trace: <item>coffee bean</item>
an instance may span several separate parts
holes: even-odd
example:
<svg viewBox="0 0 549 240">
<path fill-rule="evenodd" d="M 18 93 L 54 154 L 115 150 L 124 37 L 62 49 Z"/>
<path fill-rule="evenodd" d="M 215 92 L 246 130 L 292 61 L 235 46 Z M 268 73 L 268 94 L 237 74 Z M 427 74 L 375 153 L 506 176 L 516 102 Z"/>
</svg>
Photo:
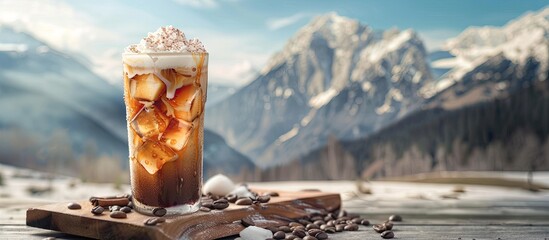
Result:
<svg viewBox="0 0 549 240">
<path fill-rule="evenodd" d="M 361 221 L 364 219 L 360 218 L 355 218 L 351 219 L 351 222 L 357 224 L 361 224 Z"/>
<path fill-rule="evenodd" d="M 326 223 L 322 220 L 317 220 L 313 222 L 315 224 L 319 226 L 324 224 Z"/>
<path fill-rule="evenodd" d="M 298 222 L 304 226 L 305 226 L 312 223 L 312 222 L 309 221 L 305 219 L 299 219 Z"/>
<path fill-rule="evenodd" d="M 394 233 L 391 231 L 385 231 L 381 233 L 380 236 L 385 239 L 390 239 L 394 238 Z"/>
<path fill-rule="evenodd" d="M 210 200 L 205 200 L 201 202 L 201 206 L 203 207 L 210 208 L 210 209 L 214 208 L 213 205 L 213 200 L 209 199 Z"/>
<path fill-rule="evenodd" d="M 239 198 L 241 199 L 237 199 L 235 203 L 237 205 L 250 205 L 254 202 L 249 198 Z"/>
<path fill-rule="evenodd" d="M 347 231 L 357 231 L 359 229 L 358 225 L 353 223 L 354 224 L 350 224 L 344 227 L 344 230 Z"/>
<path fill-rule="evenodd" d="M 277 192 L 268 192 L 263 195 L 268 195 L 272 197 L 279 197 L 279 193 Z"/>
<path fill-rule="evenodd" d="M 153 215 L 161 217 L 165 215 L 166 215 L 167 211 L 165 208 L 157 208 L 153 209 Z"/>
<path fill-rule="evenodd" d="M 319 226 L 315 224 L 311 223 L 312 224 L 307 224 L 306 227 L 307 230 L 314 229 L 319 229 Z"/>
<path fill-rule="evenodd" d="M 81 209 L 81 205 L 77 203 L 72 202 L 72 203 L 67 204 L 67 208 L 72 210 L 76 210 Z"/>
<path fill-rule="evenodd" d="M 370 222 L 368 220 L 364 219 L 360 222 L 361 225 L 368 226 L 370 225 Z"/>
<path fill-rule="evenodd" d="M 228 201 L 232 203 L 235 203 L 237 199 L 237 196 L 234 194 L 229 194 L 225 196 Z"/>
<path fill-rule="evenodd" d="M 120 207 L 120 211 L 127 213 L 129 213 L 133 210 L 129 207 L 125 206 L 121 208 Z"/>
<path fill-rule="evenodd" d="M 324 240 L 328 238 L 328 236 L 326 232 L 322 231 L 321 231 L 317 233 L 313 236 L 319 240 Z"/>
<path fill-rule="evenodd" d="M 244 227 L 253 226 L 255 225 L 253 221 L 249 218 L 243 218 L 242 220 L 241 218 L 241 223 Z"/>
<path fill-rule="evenodd" d="M 281 231 L 276 231 L 278 232 L 274 233 L 273 238 L 276 239 L 284 239 L 286 236 L 285 232 Z"/>
<path fill-rule="evenodd" d="M 307 231 L 306 230 L 304 226 L 296 226 L 294 227 L 289 228 L 292 230 L 292 231 L 300 229 L 301 230 Z"/>
<path fill-rule="evenodd" d="M 133 202 L 130 201 L 127 205 L 127 207 L 129 207 L 133 209 L 134 207 L 134 206 Z"/>
<path fill-rule="evenodd" d="M 114 211 L 110 213 L 110 217 L 113 218 L 117 218 L 119 219 L 128 217 L 127 216 L 127 214 L 121 211 Z"/>
<path fill-rule="evenodd" d="M 270 201 L 270 196 L 268 195 L 263 195 L 258 197 L 257 196 L 257 201 L 259 201 L 261 203 L 266 203 Z"/>
<path fill-rule="evenodd" d="M 312 236 L 306 236 L 302 239 L 305 240 L 316 240 L 318 239 Z"/>
<path fill-rule="evenodd" d="M 392 230 L 393 226 L 393 223 L 389 221 L 390 222 L 385 222 L 384 225 L 386 230 Z"/>
<path fill-rule="evenodd" d="M 229 204 L 228 200 L 224 199 L 219 199 L 213 202 L 213 208 L 220 210 L 227 208 L 229 205 Z"/>
<path fill-rule="evenodd" d="M 302 224 L 295 222 L 291 222 L 287 225 L 290 227 L 303 226 Z"/>
<path fill-rule="evenodd" d="M 401 216 L 399 215 L 392 215 L 389 217 L 389 221 L 398 222 L 403 220 Z"/>
<path fill-rule="evenodd" d="M 200 211 L 205 212 L 209 212 L 212 210 L 210 208 L 204 207 L 203 206 L 199 208 Z"/>
<path fill-rule="evenodd" d="M 105 209 L 102 207 L 100 206 L 96 206 L 92 208 L 91 213 L 93 213 L 95 215 L 101 215 L 104 211 Z"/>
<path fill-rule="evenodd" d="M 325 224 L 329 227 L 335 227 L 335 225 L 334 220 L 330 220 Z"/>
<path fill-rule="evenodd" d="M 312 236 L 315 236 L 317 233 L 323 231 L 319 229 L 311 229 L 307 231 L 308 234 Z"/>
<path fill-rule="evenodd" d="M 279 227 L 275 227 L 271 226 L 272 227 L 268 227 L 264 228 L 270 231 L 274 234 L 275 232 L 279 231 L 278 228 Z"/>
<path fill-rule="evenodd" d="M 294 240 L 298 238 L 298 237 L 292 234 L 287 234 L 285 238 L 285 240 Z"/>
<path fill-rule="evenodd" d="M 307 234 L 308 233 L 304 230 L 300 229 L 297 229 L 293 231 L 292 234 L 298 237 L 302 238 L 306 236 Z"/>
<path fill-rule="evenodd" d="M 327 233 L 335 233 L 336 232 L 336 228 L 334 227 L 328 227 L 323 230 Z"/>
<path fill-rule="evenodd" d="M 339 224 L 335 226 L 336 232 L 342 232 L 344 229 L 346 225 L 342 224 Z"/>
<path fill-rule="evenodd" d="M 157 217 L 156 219 L 157 223 L 162 223 L 166 222 L 166 218 L 162 217 Z"/>
<path fill-rule="evenodd" d="M 289 233 L 293 231 L 289 228 L 291 227 L 285 226 L 281 226 L 277 229 L 280 231 L 284 231 L 282 232 Z"/>
<path fill-rule="evenodd" d="M 386 231 L 386 226 L 383 224 L 377 224 L 373 225 L 374 232 L 375 231 L 379 233 L 383 233 L 382 232 Z"/>
</svg>

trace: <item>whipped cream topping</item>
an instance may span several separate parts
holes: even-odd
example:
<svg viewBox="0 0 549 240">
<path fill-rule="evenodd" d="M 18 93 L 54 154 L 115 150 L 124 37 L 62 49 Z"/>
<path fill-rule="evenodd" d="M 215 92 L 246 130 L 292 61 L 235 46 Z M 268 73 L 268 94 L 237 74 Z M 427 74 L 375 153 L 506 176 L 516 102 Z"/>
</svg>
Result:
<svg viewBox="0 0 549 240">
<path fill-rule="evenodd" d="M 139 44 L 132 44 L 125 49 L 126 53 L 179 53 L 189 52 L 192 53 L 206 53 L 205 47 L 200 40 L 195 38 L 188 41 L 184 33 L 184 32 L 170 25 L 171 26 L 161 27 L 156 31 L 148 34 L 148 36 L 142 39 Z"/>
</svg>

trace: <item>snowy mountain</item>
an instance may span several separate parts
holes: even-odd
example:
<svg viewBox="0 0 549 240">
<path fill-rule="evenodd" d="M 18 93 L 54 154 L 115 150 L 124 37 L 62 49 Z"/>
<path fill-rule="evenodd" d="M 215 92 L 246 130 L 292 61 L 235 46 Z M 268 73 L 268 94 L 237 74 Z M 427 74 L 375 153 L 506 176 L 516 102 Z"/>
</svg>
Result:
<svg viewBox="0 0 549 240">
<path fill-rule="evenodd" d="M 508 23 L 501 27 L 483 26 L 485 27 L 471 27 L 467 29 L 454 39 L 449 39 L 442 49 L 451 55 L 444 58 L 438 59 L 433 62 L 433 68 L 442 68 L 451 69 L 449 72 L 442 76 L 440 80 L 425 87 L 421 92 L 427 97 L 432 96 L 464 78 L 467 73 L 474 72 L 474 69 L 479 67 L 489 61 L 493 62 L 495 57 L 505 61 L 510 61 L 510 63 L 518 66 L 522 66 L 532 61 L 537 62 L 539 66 L 534 74 L 536 79 L 540 80 L 547 78 L 546 73 L 549 66 L 549 7 L 536 12 L 528 13 L 521 17 Z M 490 78 L 487 76 L 479 76 L 476 78 Z"/>
<path fill-rule="evenodd" d="M 4 110 L 0 117 L 0 162 L 27 167 L 39 167 L 48 165 L 48 159 L 65 157 L 74 162 L 89 146 L 94 146 L 99 155 L 109 155 L 120 160 L 121 165 L 127 165 L 127 133 L 122 88 L 110 85 L 74 58 L 55 50 L 27 33 L 15 31 L 3 26 L 0 30 L 0 108 Z M 205 129 L 204 165 L 209 168 L 205 169 L 205 173 L 224 171 L 229 174 L 237 174 L 244 168 L 252 170 L 254 166 L 249 159 L 228 146 L 220 136 Z M 54 148 L 53 142 L 58 143 Z"/>
<path fill-rule="evenodd" d="M 376 31 L 356 21 L 331 13 L 317 18 L 300 30 L 291 38 L 282 51 L 271 58 L 256 80 L 241 89 L 224 101 L 207 110 L 207 126 L 224 136 L 230 145 L 251 157 L 260 166 L 270 166 L 286 162 L 324 144 L 328 136 L 333 135 L 346 140 L 364 136 L 388 124 L 413 109 L 413 105 L 420 97 L 417 93 L 423 86 L 431 81 L 431 74 L 426 59 L 425 48 L 414 31 L 410 30 L 400 31 L 396 29 L 384 31 Z"/>
</svg>

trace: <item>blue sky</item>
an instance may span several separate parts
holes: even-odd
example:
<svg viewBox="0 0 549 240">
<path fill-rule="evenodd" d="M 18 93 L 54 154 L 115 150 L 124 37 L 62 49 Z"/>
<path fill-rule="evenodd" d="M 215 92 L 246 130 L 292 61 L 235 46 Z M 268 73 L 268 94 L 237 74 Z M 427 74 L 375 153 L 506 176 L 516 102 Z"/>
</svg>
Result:
<svg viewBox="0 0 549 240">
<path fill-rule="evenodd" d="M 376 29 L 385 29 L 393 27 L 415 29 L 425 41 L 428 49 L 436 49 L 447 39 L 455 36 L 469 26 L 495 25 L 500 26 L 528 11 L 535 11 L 549 5 L 549 1 L 530 0 L 526 1 L 496 0 L 463 0 L 441 1 L 430 0 L 400 1 L 395 0 L 373 1 L 335 1 L 313 0 L 292 1 L 288 0 L 269 1 L 259 0 L 165 0 L 161 1 L 127 0 L 116 1 L 106 0 L 89 1 L 79 0 L 52 0 L 34 1 L 30 0 L 10 1 L 0 0 L 0 24 L 12 24 L 17 25 L 56 47 L 88 56 L 106 76 L 119 73 L 119 54 L 127 44 L 138 42 L 148 32 L 153 31 L 160 26 L 173 25 L 185 31 L 188 37 L 198 37 L 203 41 L 211 54 L 210 68 L 212 81 L 236 84 L 243 84 L 251 79 L 250 73 L 259 70 L 270 56 L 283 47 L 287 39 L 315 16 L 334 11 L 341 15 L 356 19 Z"/>
</svg>

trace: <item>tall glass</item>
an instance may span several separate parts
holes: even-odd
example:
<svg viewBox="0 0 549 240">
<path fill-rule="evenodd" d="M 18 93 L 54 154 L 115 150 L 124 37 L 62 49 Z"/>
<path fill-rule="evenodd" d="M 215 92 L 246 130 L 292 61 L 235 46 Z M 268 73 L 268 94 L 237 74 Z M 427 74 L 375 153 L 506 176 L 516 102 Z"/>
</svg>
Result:
<svg viewBox="0 0 549 240">
<path fill-rule="evenodd" d="M 204 109 L 206 100 L 208 59 L 208 53 L 127 53 L 123 55 L 124 73 L 124 98 L 126 107 L 129 148 L 131 186 L 134 206 L 137 211 L 146 214 L 156 214 L 157 209 L 165 209 L 169 215 L 189 213 L 199 210 L 201 192 L 202 178 Z"/>
</svg>

